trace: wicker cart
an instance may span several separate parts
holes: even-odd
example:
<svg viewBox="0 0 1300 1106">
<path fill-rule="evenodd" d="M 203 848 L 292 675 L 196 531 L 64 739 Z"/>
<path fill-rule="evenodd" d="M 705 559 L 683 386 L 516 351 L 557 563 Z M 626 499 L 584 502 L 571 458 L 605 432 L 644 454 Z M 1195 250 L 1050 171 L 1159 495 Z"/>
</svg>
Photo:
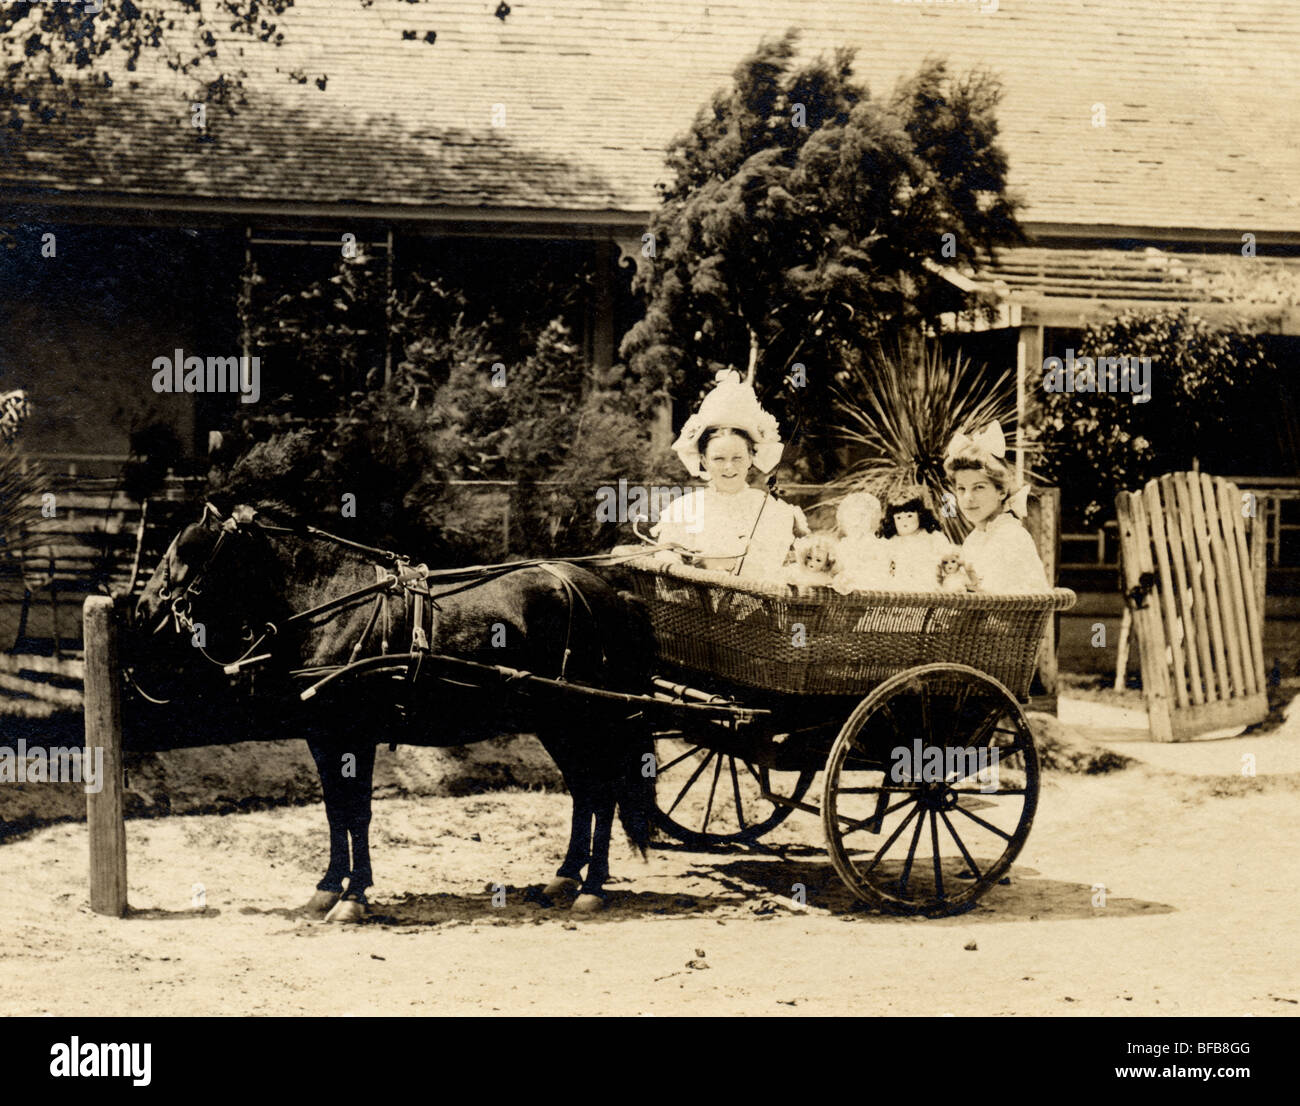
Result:
<svg viewBox="0 0 1300 1106">
<path fill-rule="evenodd" d="M 1037 801 L 1039 766 L 1032 736 L 1023 711 L 1048 617 L 1076 601 L 1069 590 L 1013 595 L 871 592 L 842 596 L 829 589 L 758 584 L 710 571 L 644 561 L 625 565 L 631 600 L 642 607 L 653 634 L 660 672 L 654 681 L 662 698 L 725 708 L 703 716 L 686 713 L 680 728 L 657 730 L 657 820 L 664 833 L 696 847 L 755 841 L 798 809 L 820 814 L 832 863 L 854 895 L 876 908 L 936 914 L 960 912 L 1006 874 L 1027 836 Z M 819 802 L 807 800 L 818 771 L 823 773 Z"/>
</svg>

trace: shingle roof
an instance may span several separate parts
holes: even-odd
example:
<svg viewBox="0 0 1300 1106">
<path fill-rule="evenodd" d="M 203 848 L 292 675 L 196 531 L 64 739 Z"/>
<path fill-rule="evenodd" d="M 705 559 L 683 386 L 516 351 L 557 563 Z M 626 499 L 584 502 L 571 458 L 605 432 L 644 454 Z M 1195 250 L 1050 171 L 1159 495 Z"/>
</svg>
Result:
<svg viewBox="0 0 1300 1106">
<path fill-rule="evenodd" d="M 857 73 L 880 95 L 929 55 L 946 56 L 958 70 L 984 62 L 1002 77 L 1006 93 L 1000 116 L 1013 186 L 1028 201 L 1023 217 L 1031 223 L 1199 228 L 1259 232 L 1300 230 L 1300 5 L 1273 0 L 1001 0 L 996 12 L 982 12 L 976 0 L 517 0 L 504 20 L 494 17 L 497 2 L 299 0 L 279 21 L 287 44 L 277 49 L 225 33 L 222 46 L 243 51 L 255 96 L 236 120 L 210 112 L 209 141 L 200 141 L 179 90 L 143 100 L 120 82 L 106 100 L 96 96 L 75 126 L 83 136 L 56 146 L 23 145 L 0 163 L 0 185 L 146 197 L 222 197 L 248 201 L 619 211 L 639 218 L 653 206 L 665 148 L 762 37 L 800 26 L 806 55 L 849 44 L 858 48 Z M 504 105 L 505 127 L 492 127 L 493 105 Z M 1093 126 L 1095 104 L 1106 105 L 1106 126 Z"/>
<path fill-rule="evenodd" d="M 1243 259 L 1240 255 L 1172 253 L 1149 247 L 1139 251 L 1026 247 L 1001 250 L 996 260 L 978 273 L 975 285 L 1021 302 L 1037 299 L 1115 299 L 1192 304 L 1234 303 L 1268 303 L 1284 309 L 1300 306 L 1300 259 Z"/>
</svg>

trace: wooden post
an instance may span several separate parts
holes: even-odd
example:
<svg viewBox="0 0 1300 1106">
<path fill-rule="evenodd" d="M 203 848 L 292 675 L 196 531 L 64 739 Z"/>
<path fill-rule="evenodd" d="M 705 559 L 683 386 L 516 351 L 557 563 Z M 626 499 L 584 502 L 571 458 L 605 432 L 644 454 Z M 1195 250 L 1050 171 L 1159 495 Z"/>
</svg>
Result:
<svg viewBox="0 0 1300 1106">
<path fill-rule="evenodd" d="M 1030 374 L 1034 374 L 1034 379 L 1041 379 L 1044 348 L 1044 330 L 1043 326 L 1019 325 L 1018 330 L 1016 385 L 1017 407 L 1016 452 L 1016 471 L 1017 483 L 1024 483 L 1026 473 L 1024 439 L 1024 423 L 1027 417 L 1029 380 Z"/>
<path fill-rule="evenodd" d="M 1132 625 L 1132 612 L 1126 603 L 1123 613 L 1118 640 L 1115 675 L 1114 690 L 1118 692 L 1125 689 L 1128 663 L 1130 652 L 1130 637 Z"/>
<path fill-rule="evenodd" d="M 89 840 L 90 904 L 94 912 L 116 917 L 124 916 L 127 909 L 126 848 L 123 806 L 123 758 L 116 613 L 112 597 L 90 595 L 85 601 L 82 615 L 85 650 L 84 698 L 85 728 L 84 757 L 92 757 L 93 751 L 103 749 L 101 791 L 87 794 L 87 821 Z"/>
</svg>

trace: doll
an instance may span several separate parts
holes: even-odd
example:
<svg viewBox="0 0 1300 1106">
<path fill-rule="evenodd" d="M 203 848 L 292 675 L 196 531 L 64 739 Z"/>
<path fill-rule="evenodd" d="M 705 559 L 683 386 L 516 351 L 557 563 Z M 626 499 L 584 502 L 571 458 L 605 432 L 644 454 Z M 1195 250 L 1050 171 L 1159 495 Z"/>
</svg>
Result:
<svg viewBox="0 0 1300 1106">
<path fill-rule="evenodd" d="M 972 572 L 963 561 L 959 551 L 955 548 L 942 555 L 939 561 L 937 572 L 938 585 L 940 590 L 964 593 L 978 590 L 978 584 Z"/>
<path fill-rule="evenodd" d="M 884 589 L 889 587 L 889 561 L 885 545 L 878 535 L 882 511 L 879 499 L 868 492 L 855 492 L 846 496 L 838 507 L 836 517 L 840 537 L 836 555 L 837 572 L 834 587 L 843 594 L 856 590 Z"/>
<path fill-rule="evenodd" d="M 890 563 L 890 586 L 897 590 L 917 591 L 936 590 L 936 573 L 940 559 L 953 548 L 940 531 L 938 522 L 927 508 L 919 494 L 910 494 L 907 498 L 892 502 L 886 510 L 882 531 Z"/>
<path fill-rule="evenodd" d="M 830 586 L 836 570 L 836 542 L 833 536 L 827 533 L 815 533 L 795 541 L 795 562 L 786 568 L 786 582 L 798 586 Z"/>
</svg>

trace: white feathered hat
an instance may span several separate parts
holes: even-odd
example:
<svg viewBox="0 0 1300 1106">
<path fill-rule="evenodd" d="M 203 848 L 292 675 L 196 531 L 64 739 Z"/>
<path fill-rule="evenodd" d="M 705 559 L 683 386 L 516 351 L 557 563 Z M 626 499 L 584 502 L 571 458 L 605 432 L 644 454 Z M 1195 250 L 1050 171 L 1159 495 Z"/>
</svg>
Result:
<svg viewBox="0 0 1300 1106">
<path fill-rule="evenodd" d="M 736 370 L 724 370 L 717 373 L 715 386 L 702 402 L 698 411 L 687 420 L 672 448 L 688 471 L 697 478 L 703 475 L 698 441 L 707 429 L 726 428 L 744 431 L 754 442 L 754 465 L 763 472 L 770 472 L 780 461 L 783 451 L 777 419 L 762 408 L 752 387 L 742 381 Z"/>
</svg>

